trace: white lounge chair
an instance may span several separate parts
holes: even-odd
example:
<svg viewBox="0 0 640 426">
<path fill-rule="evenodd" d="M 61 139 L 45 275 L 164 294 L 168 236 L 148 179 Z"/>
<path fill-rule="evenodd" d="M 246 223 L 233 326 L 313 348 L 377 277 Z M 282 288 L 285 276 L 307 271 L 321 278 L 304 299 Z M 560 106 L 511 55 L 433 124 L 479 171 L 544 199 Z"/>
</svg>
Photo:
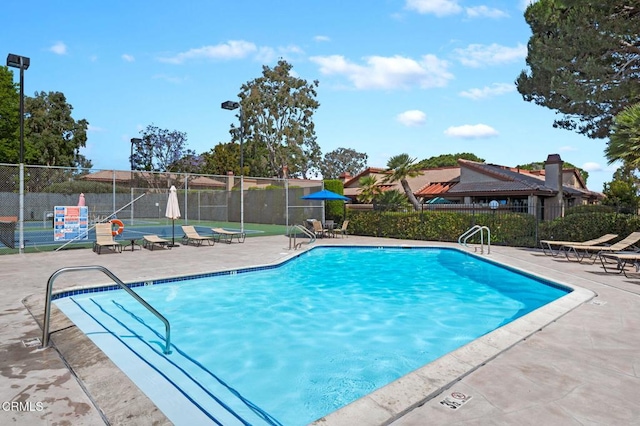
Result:
<svg viewBox="0 0 640 426">
<path fill-rule="evenodd" d="M 192 243 L 197 246 L 200 246 L 205 240 L 210 245 L 215 245 L 215 240 L 213 235 L 207 236 L 200 235 L 196 230 L 194 226 L 187 225 L 183 225 L 182 229 L 185 235 L 182 238 L 184 244 L 188 244 Z"/>
<path fill-rule="evenodd" d="M 113 235 L 112 228 L 110 223 L 100 223 L 95 225 L 96 236 L 96 240 L 93 245 L 93 251 L 100 255 L 102 247 L 106 247 L 111 249 L 115 252 L 122 253 L 122 244 L 118 242 L 113 239 Z"/>
<path fill-rule="evenodd" d="M 159 246 L 162 248 L 171 249 L 171 241 L 160 237 L 157 235 L 150 234 L 152 235 L 147 235 L 143 236 L 143 247 L 153 250 L 155 246 Z"/>
<path fill-rule="evenodd" d="M 246 233 L 242 232 L 229 231 L 223 228 L 212 228 L 213 234 L 217 237 L 216 240 L 218 243 L 222 239 L 229 244 L 232 243 L 234 236 L 239 243 L 243 243 L 246 237 Z"/>
</svg>

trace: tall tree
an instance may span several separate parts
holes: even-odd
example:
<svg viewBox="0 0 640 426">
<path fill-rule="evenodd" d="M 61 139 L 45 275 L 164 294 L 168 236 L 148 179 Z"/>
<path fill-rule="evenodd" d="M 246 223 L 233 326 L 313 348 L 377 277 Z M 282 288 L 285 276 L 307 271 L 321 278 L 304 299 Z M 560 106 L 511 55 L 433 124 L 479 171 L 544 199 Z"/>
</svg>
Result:
<svg viewBox="0 0 640 426">
<path fill-rule="evenodd" d="M 349 148 L 338 148 L 325 154 L 324 159 L 320 165 L 320 171 L 324 179 L 337 179 L 342 173 L 347 172 L 353 176 L 357 175 L 365 169 L 367 164 L 368 156 L 366 153 L 361 153 Z"/>
<path fill-rule="evenodd" d="M 281 59 L 274 68 L 263 66 L 262 76 L 243 84 L 239 95 L 242 111 L 243 136 L 248 145 L 246 153 L 251 174 L 258 176 L 275 176 L 282 177 L 286 165 L 291 176 L 301 175 L 310 169 L 309 165 L 316 153 L 314 148 L 315 138 L 313 115 L 320 104 L 316 101 L 318 81 L 308 82 L 291 74 L 292 65 Z M 231 130 L 232 137 L 237 140 L 239 132 Z"/>
<path fill-rule="evenodd" d="M 415 162 L 415 158 L 411 158 L 408 154 L 404 153 L 399 155 L 391 157 L 388 161 L 386 170 L 392 172 L 384 177 L 384 182 L 400 182 L 407 197 L 416 211 L 420 211 L 420 205 L 415 196 L 407 180 L 408 177 L 415 177 L 421 174 L 419 165 Z"/>
<path fill-rule="evenodd" d="M 25 162 L 29 164 L 35 164 L 53 166 L 71 167 L 80 165 L 79 149 L 86 146 L 88 121 L 84 119 L 76 120 L 71 116 L 73 108 L 67 101 L 63 93 L 59 92 L 36 92 L 33 98 L 25 97 Z"/>
<path fill-rule="evenodd" d="M 604 138 L 608 136 L 613 117 L 626 106 L 640 101 L 640 9 L 637 1 L 621 0 L 540 0 L 527 7 L 525 18 L 533 33 L 528 44 L 528 55 L 526 60 L 529 70 L 523 71 L 516 80 L 517 88 L 525 100 L 552 109 L 563 116 L 554 122 L 554 126 L 575 131 L 593 138 Z"/>
<path fill-rule="evenodd" d="M 640 170 L 640 104 L 636 104 L 626 108 L 615 116 L 609 143 L 605 149 L 605 154 L 610 164 L 616 161 L 622 161 L 625 166 Z"/>
<path fill-rule="evenodd" d="M 187 133 L 175 130 L 171 131 L 166 129 L 161 129 L 153 124 L 147 126 L 144 130 L 140 132 L 142 137 L 137 143 L 134 143 L 133 150 L 132 162 L 134 170 L 155 171 L 162 171 L 181 172 L 181 160 L 186 157 L 195 156 L 195 152 L 186 148 L 187 140 Z"/>
<path fill-rule="evenodd" d="M 19 91 L 18 87 L 13 81 L 13 73 L 8 67 L 0 66 L 0 162 L 5 163 L 19 163 Z"/>
<path fill-rule="evenodd" d="M 437 156 L 433 156 L 423 160 L 419 162 L 419 166 L 426 169 L 430 168 L 445 167 L 458 166 L 457 159 L 463 159 L 476 162 L 484 163 L 485 160 L 471 153 L 459 153 L 457 154 L 445 154 Z"/>
<path fill-rule="evenodd" d="M 638 180 L 634 173 L 635 168 L 624 165 L 617 169 L 613 176 L 613 181 L 604 183 L 603 193 L 605 197 L 602 204 L 606 205 L 615 206 L 617 210 L 621 212 L 637 214 L 640 203 L 640 198 L 638 195 Z"/>
<path fill-rule="evenodd" d="M 526 164 L 518 165 L 515 167 L 524 170 L 530 170 L 534 171 L 539 170 L 545 170 L 545 162 L 532 162 Z M 588 171 L 585 170 L 576 166 L 571 163 L 564 161 L 563 164 L 563 168 L 569 169 L 572 168 L 577 170 L 580 174 L 583 180 L 586 184 L 589 175 Z"/>
<path fill-rule="evenodd" d="M 234 175 L 240 175 L 240 164 L 239 166 L 240 152 L 239 145 L 232 143 L 219 143 L 206 153 L 202 154 L 203 162 L 202 168 L 200 170 L 201 173 L 222 175 L 226 175 L 230 171 L 234 173 Z"/>
</svg>

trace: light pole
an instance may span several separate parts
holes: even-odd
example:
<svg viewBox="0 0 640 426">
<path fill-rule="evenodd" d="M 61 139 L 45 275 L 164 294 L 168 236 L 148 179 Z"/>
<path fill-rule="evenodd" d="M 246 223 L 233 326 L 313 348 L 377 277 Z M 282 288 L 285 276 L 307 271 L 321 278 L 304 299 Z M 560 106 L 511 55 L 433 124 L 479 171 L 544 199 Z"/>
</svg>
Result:
<svg viewBox="0 0 640 426">
<path fill-rule="evenodd" d="M 131 138 L 130 142 L 131 142 L 130 162 L 130 170 L 133 171 L 134 169 L 133 159 L 133 155 L 134 145 L 135 145 L 139 146 L 142 142 L 142 139 L 138 138 Z"/>
<path fill-rule="evenodd" d="M 19 107 L 20 111 L 20 154 L 19 177 L 20 182 L 19 197 L 19 253 L 22 254 L 24 250 L 24 70 L 28 69 L 30 65 L 30 58 L 12 54 L 8 54 L 6 63 L 8 67 L 20 68 L 20 103 Z"/>
<path fill-rule="evenodd" d="M 131 212 L 130 216 L 131 222 L 133 225 L 134 214 L 133 199 L 134 199 L 133 176 L 134 165 L 133 162 L 133 153 L 134 145 L 140 146 L 142 139 L 138 138 L 131 138 L 130 143 L 131 141 L 130 162 L 130 179 L 131 205 Z"/>
<path fill-rule="evenodd" d="M 241 187 L 240 204 L 241 226 L 241 232 L 244 232 L 244 210 L 243 177 L 244 173 L 243 162 L 243 135 L 244 131 L 243 126 L 243 114 L 241 105 L 239 102 L 229 101 L 222 102 L 221 108 L 227 110 L 232 110 L 239 109 L 239 113 L 240 133 L 239 137 L 240 143 L 240 155 Z"/>
</svg>

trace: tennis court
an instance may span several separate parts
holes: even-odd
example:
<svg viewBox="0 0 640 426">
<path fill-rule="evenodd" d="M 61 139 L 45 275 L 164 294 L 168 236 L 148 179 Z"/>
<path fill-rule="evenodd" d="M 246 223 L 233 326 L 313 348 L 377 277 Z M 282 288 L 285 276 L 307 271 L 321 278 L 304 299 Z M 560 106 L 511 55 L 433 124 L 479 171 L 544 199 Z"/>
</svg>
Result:
<svg viewBox="0 0 640 426">
<path fill-rule="evenodd" d="M 114 237 L 117 241 L 126 242 L 132 240 L 142 239 L 144 235 L 154 234 L 170 240 L 174 234 L 178 242 L 183 236 L 181 225 L 193 225 L 198 232 L 204 235 L 212 235 L 212 228 L 222 228 L 235 232 L 240 232 L 240 224 L 236 222 L 176 220 L 174 225 L 170 219 L 148 218 L 150 219 L 120 219 L 124 226 L 122 232 Z M 48 222 L 43 225 L 43 221 L 24 221 L 24 239 L 25 251 L 52 251 L 64 245 L 64 249 L 91 247 L 95 238 L 94 224 L 91 225 L 86 239 L 80 239 L 73 241 L 55 241 L 53 224 Z M 274 235 L 286 235 L 286 226 L 280 225 L 245 223 L 244 228 L 247 237 Z M 14 233 L 15 249 L 11 248 L 0 241 L 0 254 L 9 254 L 17 251 L 19 234 L 16 226 Z"/>
</svg>

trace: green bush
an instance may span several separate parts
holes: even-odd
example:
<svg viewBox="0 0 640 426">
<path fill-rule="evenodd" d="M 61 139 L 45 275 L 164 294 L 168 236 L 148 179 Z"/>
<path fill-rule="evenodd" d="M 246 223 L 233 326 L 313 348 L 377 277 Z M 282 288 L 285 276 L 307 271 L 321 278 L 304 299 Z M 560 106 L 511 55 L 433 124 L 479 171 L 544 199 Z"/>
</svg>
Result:
<svg viewBox="0 0 640 426">
<path fill-rule="evenodd" d="M 580 206 L 571 207 L 565 211 L 565 217 L 573 214 L 594 213 L 612 213 L 616 211 L 615 207 L 606 205 L 578 205 Z"/>
<path fill-rule="evenodd" d="M 341 223 L 344 217 L 344 201 L 326 201 L 325 208 L 325 219 L 332 220 L 336 223 Z M 324 180 L 324 188 L 335 193 L 342 195 L 344 194 L 344 186 L 342 180 L 333 179 L 331 180 Z"/>
<path fill-rule="evenodd" d="M 490 213 L 471 215 L 464 213 L 441 211 L 415 212 L 407 213 L 368 211 L 366 212 L 354 212 L 349 214 L 351 233 L 359 235 L 421 240 L 456 242 L 461 235 L 474 225 L 488 226 L 491 232 L 491 243 L 516 246 L 535 246 L 535 217 L 527 214 L 517 213 L 507 213 L 496 215 Z M 479 243 L 481 236 L 477 235 L 469 239 L 469 243 Z"/>
<path fill-rule="evenodd" d="M 456 242 L 461 235 L 474 225 L 488 226 L 491 233 L 491 244 L 519 247 L 537 247 L 537 239 L 549 239 L 575 241 L 582 241 L 595 238 L 608 233 L 618 234 L 620 240 L 635 231 L 640 231 L 640 216 L 608 212 L 604 209 L 596 209 L 586 208 L 582 214 L 579 209 L 563 217 L 537 224 L 535 216 L 524 213 L 505 213 L 495 214 L 491 212 L 472 215 L 465 213 L 442 211 L 415 212 L 407 213 L 372 211 L 355 211 L 349 213 L 350 225 L 350 234 L 416 240 Z M 468 240 L 469 243 L 479 243 L 481 237 L 477 234 Z"/>
<path fill-rule="evenodd" d="M 549 239 L 575 241 L 582 241 L 595 238 L 608 233 L 614 233 L 619 235 L 620 239 L 625 237 L 632 232 L 640 230 L 640 217 L 636 215 L 612 213 L 584 213 L 580 214 L 573 214 L 547 222 L 542 223 L 539 229 L 540 239 Z"/>
</svg>

